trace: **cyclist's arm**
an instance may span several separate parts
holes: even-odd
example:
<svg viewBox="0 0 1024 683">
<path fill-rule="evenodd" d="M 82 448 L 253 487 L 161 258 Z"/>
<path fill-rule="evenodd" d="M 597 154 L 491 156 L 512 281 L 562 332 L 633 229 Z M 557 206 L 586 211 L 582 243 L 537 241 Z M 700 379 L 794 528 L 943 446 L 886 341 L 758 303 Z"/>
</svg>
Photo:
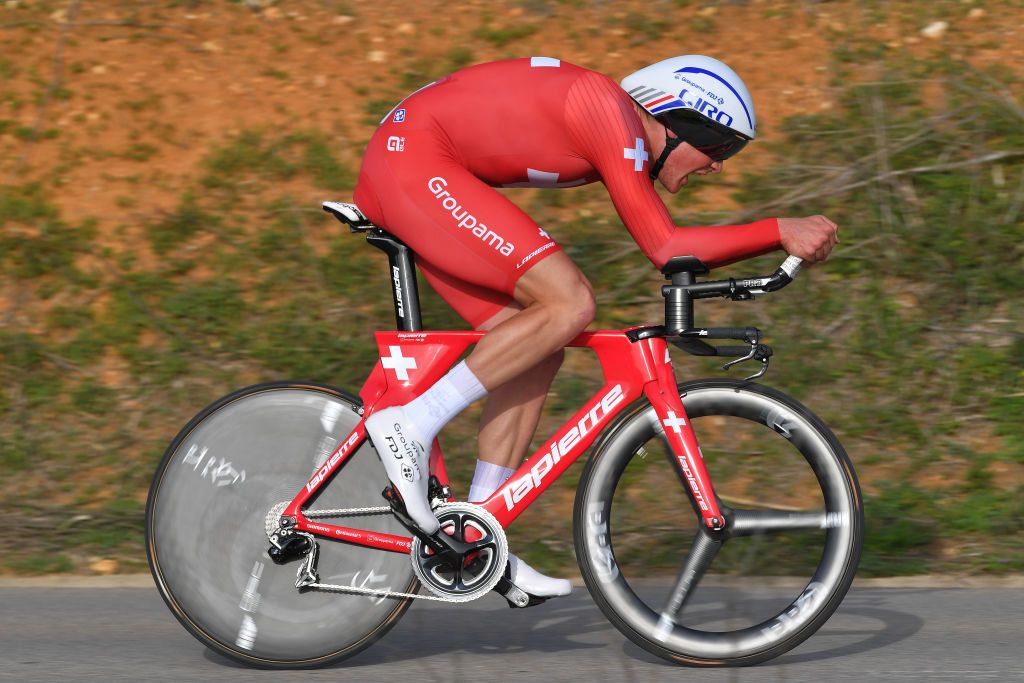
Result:
<svg viewBox="0 0 1024 683">
<path fill-rule="evenodd" d="M 625 93 L 611 79 L 596 73 L 587 73 L 576 82 L 569 92 L 566 104 L 566 121 L 575 146 L 595 168 L 605 183 L 618 214 L 645 255 L 659 268 L 675 255 L 693 255 L 710 267 L 720 266 L 780 248 L 778 221 L 774 218 L 741 225 L 690 227 L 676 227 L 648 175 L 652 162 L 642 126 Z M 649 157 L 640 165 L 633 157 L 644 153 Z M 638 150 L 637 139 L 643 140 L 643 151 Z"/>
</svg>

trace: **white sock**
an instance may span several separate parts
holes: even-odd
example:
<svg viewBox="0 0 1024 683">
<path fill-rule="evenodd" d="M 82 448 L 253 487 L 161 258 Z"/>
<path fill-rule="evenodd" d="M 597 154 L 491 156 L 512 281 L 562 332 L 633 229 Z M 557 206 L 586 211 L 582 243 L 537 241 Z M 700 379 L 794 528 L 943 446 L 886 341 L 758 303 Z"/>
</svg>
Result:
<svg viewBox="0 0 1024 683">
<path fill-rule="evenodd" d="M 468 501 L 474 503 L 483 501 L 490 497 L 516 470 L 487 462 L 478 459 L 469 492 Z"/>
<path fill-rule="evenodd" d="M 454 367 L 423 394 L 404 406 L 405 415 L 412 421 L 423 438 L 425 448 L 429 449 L 431 443 L 442 427 L 470 404 L 486 395 L 487 391 L 468 367 L 464 360 Z"/>
</svg>

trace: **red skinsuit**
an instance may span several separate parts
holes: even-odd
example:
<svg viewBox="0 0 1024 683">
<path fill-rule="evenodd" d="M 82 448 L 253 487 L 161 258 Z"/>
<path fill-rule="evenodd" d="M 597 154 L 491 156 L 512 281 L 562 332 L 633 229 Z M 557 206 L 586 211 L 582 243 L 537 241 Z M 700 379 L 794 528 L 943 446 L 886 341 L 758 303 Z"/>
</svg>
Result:
<svg viewBox="0 0 1024 683">
<path fill-rule="evenodd" d="M 409 96 L 391 112 L 368 143 L 355 193 L 355 202 L 372 221 L 395 234 L 416 252 L 418 264 L 435 290 L 472 325 L 479 326 L 512 300 L 515 283 L 529 268 L 560 249 L 548 234 L 493 187 L 572 187 L 600 180 L 606 185 L 617 212 L 644 254 L 659 268 L 674 255 L 693 255 L 712 268 L 779 248 L 778 220 L 772 218 L 745 225 L 706 227 L 676 227 L 649 177 L 651 146 L 628 94 L 605 75 L 554 59 L 537 57 L 488 63 L 461 70 Z"/>
</svg>

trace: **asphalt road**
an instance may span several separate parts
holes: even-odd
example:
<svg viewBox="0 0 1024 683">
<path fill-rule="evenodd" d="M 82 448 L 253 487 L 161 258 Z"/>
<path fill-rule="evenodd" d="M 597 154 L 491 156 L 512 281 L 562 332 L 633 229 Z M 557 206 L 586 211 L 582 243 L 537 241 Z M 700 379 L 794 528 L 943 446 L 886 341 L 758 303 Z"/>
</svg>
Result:
<svg viewBox="0 0 1024 683">
<path fill-rule="evenodd" d="M 840 609 L 818 633 L 796 649 L 768 663 L 753 668 L 698 670 L 677 667 L 654 657 L 627 641 L 607 622 L 581 586 L 571 596 L 526 610 L 511 610 L 495 595 L 461 606 L 421 602 L 412 607 L 395 629 L 367 650 L 335 667 L 309 671 L 279 672 L 246 669 L 207 650 L 177 623 L 154 589 L 138 579 L 140 587 L 42 587 L 16 582 L 0 583 L 0 680 L 22 683 L 96 681 L 194 682 L 269 681 L 466 681 L 472 683 L 582 681 L 980 681 L 1024 681 L 1024 588 L 1018 584 L 981 588 L 887 588 L 855 586 Z"/>
</svg>

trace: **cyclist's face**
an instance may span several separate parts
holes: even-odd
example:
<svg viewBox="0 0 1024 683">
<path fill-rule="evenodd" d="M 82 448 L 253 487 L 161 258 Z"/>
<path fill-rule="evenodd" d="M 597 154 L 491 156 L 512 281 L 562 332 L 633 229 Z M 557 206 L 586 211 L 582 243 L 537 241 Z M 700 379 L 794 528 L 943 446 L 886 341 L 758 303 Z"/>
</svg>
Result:
<svg viewBox="0 0 1024 683">
<path fill-rule="evenodd" d="M 720 161 L 715 161 L 687 143 L 681 143 L 669 156 L 659 175 L 659 181 L 669 191 L 674 193 L 687 183 L 689 174 L 707 175 L 721 172 L 724 162 Z M 676 137 L 674 133 L 669 130 L 668 135 L 672 137 Z M 656 150 L 659 155 L 660 150 Z"/>
</svg>

